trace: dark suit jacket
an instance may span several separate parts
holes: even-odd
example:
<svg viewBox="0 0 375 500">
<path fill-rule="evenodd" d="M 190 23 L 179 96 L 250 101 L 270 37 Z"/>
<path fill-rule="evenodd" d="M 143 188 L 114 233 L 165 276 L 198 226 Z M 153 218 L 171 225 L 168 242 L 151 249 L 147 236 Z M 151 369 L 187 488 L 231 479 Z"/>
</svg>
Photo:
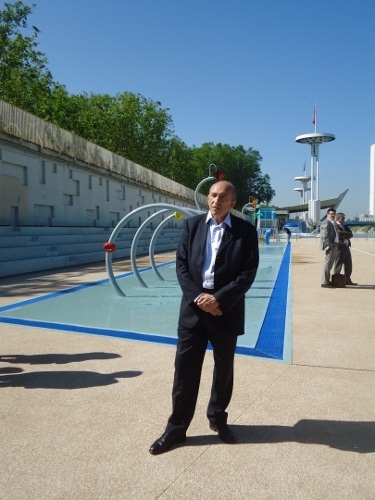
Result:
<svg viewBox="0 0 375 500">
<path fill-rule="evenodd" d="M 194 301 L 202 292 L 202 278 L 201 273 L 204 262 L 205 247 L 208 228 L 210 226 L 206 222 L 206 214 L 190 217 L 184 221 L 184 230 L 177 250 L 176 261 L 177 277 L 183 293 L 180 310 L 179 325 L 188 328 L 194 327 L 200 318 L 213 324 L 221 332 L 236 335 L 244 334 L 245 295 L 255 278 L 259 262 L 258 243 L 257 233 L 255 227 L 249 223 L 231 214 L 232 227 L 227 227 L 220 246 L 215 264 L 214 289 L 214 294 L 224 314 L 218 317 L 202 311 L 195 305 Z"/>
<path fill-rule="evenodd" d="M 338 223 L 336 223 L 336 228 L 339 238 L 339 245 L 342 245 L 344 242 L 344 240 L 348 240 L 348 246 L 351 246 L 351 242 L 350 240 L 353 236 L 353 234 L 349 226 L 345 225 L 346 224 L 341 225 Z"/>
</svg>

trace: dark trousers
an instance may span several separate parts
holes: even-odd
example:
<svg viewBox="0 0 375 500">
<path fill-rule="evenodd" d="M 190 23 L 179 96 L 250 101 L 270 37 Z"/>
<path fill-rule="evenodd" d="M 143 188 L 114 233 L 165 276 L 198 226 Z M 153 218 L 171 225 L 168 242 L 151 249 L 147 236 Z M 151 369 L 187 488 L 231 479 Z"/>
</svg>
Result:
<svg viewBox="0 0 375 500">
<path fill-rule="evenodd" d="M 175 361 L 175 370 L 172 394 L 172 413 L 168 421 L 166 430 L 186 432 L 194 415 L 199 388 L 203 363 L 208 342 L 212 345 L 215 364 L 210 398 L 207 409 L 207 417 L 212 423 L 219 425 L 227 421 L 226 409 L 231 399 L 233 388 L 233 377 L 234 355 L 238 336 L 222 333 L 207 322 L 207 325 L 200 321 L 193 329 L 178 327 L 178 340 Z"/>
<path fill-rule="evenodd" d="M 350 248 L 348 245 L 339 245 L 339 250 L 335 262 L 334 273 L 340 273 L 342 269 L 342 266 L 344 266 L 344 274 L 347 279 L 351 279 L 352 269 L 352 258 Z"/>
</svg>

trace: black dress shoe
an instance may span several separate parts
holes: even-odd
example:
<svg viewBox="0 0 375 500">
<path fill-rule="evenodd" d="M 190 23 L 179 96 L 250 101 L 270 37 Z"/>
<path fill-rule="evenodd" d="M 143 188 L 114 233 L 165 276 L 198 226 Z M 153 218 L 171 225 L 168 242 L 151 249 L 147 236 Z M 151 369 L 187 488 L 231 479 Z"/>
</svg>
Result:
<svg viewBox="0 0 375 500">
<path fill-rule="evenodd" d="M 149 450 L 150 454 L 157 455 L 163 453 L 169 450 L 173 446 L 186 440 L 186 434 L 173 431 L 169 431 L 171 432 L 166 432 L 158 439 L 152 444 Z"/>
<path fill-rule="evenodd" d="M 347 285 L 357 286 L 358 284 L 359 283 L 352 282 L 349 278 L 349 281 L 347 278 L 346 282 L 346 286 Z"/>
<path fill-rule="evenodd" d="M 334 286 L 330 283 L 326 283 L 328 284 L 321 284 L 321 287 L 326 288 L 334 288 Z"/>
<path fill-rule="evenodd" d="M 227 424 L 216 425 L 211 422 L 209 424 L 210 429 L 218 433 L 219 438 L 224 442 L 228 444 L 235 444 L 237 441 L 235 436 Z"/>
</svg>

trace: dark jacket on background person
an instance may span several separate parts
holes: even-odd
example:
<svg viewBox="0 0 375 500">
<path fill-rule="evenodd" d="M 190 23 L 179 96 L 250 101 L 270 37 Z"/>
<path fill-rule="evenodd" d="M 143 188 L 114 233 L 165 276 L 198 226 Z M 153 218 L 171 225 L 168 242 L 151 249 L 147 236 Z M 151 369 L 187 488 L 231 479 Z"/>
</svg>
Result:
<svg viewBox="0 0 375 500">
<path fill-rule="evenodd" d="M 350 240 L 353 236 L 353 234 L 350 228 L 350 227 L 345 224 L 338 224 L 336 221 L 336 230 L 338 234 L 339 238 L 339 246 L 346 244 L 351 247 L 351 242 Z"/>
</svg>

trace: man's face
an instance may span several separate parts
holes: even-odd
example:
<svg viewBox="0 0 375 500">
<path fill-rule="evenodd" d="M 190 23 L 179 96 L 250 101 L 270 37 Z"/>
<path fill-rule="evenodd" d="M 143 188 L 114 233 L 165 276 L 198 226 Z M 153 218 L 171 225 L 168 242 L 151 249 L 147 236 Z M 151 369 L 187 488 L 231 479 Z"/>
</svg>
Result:
<svg viewBox="0 0 375 500">
<path fill-rule="evenodd" d="M 327 217 L 332 221 L 334 220 L 336 212 L 335 211 L 331 211 L 327 213 Z"/>
<path fill-rule="evenodd" d="M 337 216 L 337 221 L 341 224 L 343 224 L 345 220 L 345 216 L 339 216 L 338 218 Z"/>
<path fill-rule="evenodd" d="M 222 223 L 226 216 L 235 205 L 236 201 L 233 197 L 234 195 L 233 190 L 231 185 L 225 181 L 219 181 L 212 185 L 209 192 L 208 197 L 208 203 L 210 211 L 212 215 L 218 223 Z"/>
</svg>

